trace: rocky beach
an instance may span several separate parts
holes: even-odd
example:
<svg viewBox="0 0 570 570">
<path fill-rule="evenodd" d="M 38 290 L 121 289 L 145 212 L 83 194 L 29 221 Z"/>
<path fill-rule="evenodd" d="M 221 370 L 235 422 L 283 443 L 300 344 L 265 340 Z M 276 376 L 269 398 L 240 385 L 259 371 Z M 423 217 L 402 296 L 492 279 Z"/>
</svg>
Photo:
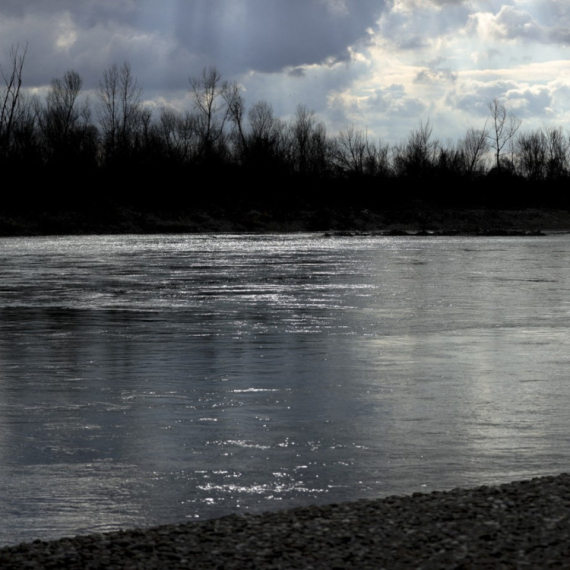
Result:
<svg viewBox="0 0 570 570">
<path fill-rule="evenodd" d="M 258 515 L 233 515 L 213 520 L 68 538 L 48 542 L 38 541 L 0 549 L 0 568 L 6 570 L 44 568 L 93 569 L 245 569 L 249 568 L 266 569 L 416 568 L 420 569 L 517 568 L 570 568 L 570 473 L 493 486 L 400 496 L 321 506 L 311 506 Z"/>
</svg>

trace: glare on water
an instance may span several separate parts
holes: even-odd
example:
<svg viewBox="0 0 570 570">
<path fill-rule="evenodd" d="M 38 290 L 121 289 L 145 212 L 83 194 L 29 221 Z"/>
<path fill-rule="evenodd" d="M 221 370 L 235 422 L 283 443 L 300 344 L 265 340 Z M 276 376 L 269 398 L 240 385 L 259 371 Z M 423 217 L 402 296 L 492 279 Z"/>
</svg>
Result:
<svg viewBox="0 0 570 570">
<path fill-rule="evenodd" d="M 567 235 L 536 238 L 326 238 L 312 235 L 111 236 L 0 239 L 0 543 L 206 518 L 236 512 L 255 512 L 317 502 L 330 502 L 505 481 L 566 470 L 570 465 L 567 430 L 570 258 Z"/>
</svg>

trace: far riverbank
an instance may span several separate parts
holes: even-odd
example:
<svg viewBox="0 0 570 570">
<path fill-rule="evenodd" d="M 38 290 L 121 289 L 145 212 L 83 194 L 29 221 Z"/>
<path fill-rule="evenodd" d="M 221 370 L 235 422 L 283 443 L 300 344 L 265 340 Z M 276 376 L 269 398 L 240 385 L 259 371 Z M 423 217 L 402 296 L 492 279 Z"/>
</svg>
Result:
<svg viewBox="0 0 570 570">
<path fill-rule="evenodd" d="M 0 213 L 0 236 L 23 236 L 117 234 L 253 233 L 327 232 L 378 233 L 394 235 L 407 233 L 429 235 L 517 235 L 559 232 L 570 232 L 570 211 L 557 209 L 525 209 L 515 210 L 477 209 L 442 209 L 413 205 L 409 207 L 378 212 L 350 209 L 344 210 L 328 208 L 290 211 L 240 210 L 223 208 L 174 212 L 168 211 L 141 211 L 120 206 L 97 210 L 25 212 Z"/>
</svg>

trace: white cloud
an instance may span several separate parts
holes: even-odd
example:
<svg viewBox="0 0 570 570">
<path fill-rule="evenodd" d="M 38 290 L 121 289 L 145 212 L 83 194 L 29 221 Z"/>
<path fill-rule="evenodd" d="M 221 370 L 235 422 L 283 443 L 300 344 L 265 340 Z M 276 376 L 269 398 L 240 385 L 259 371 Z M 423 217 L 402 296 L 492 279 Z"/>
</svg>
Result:
<svg viewBox="0 0 570 570">
<path fill-rule="evenodd" d="M 147 98 L 179 108 L 189 104 L 188 77 L 199 74 L 203 66 L 215 64 L 225 78 L 240 81 L 248 106 L 263 98 L 273 104 L 276 114 L 290 118 L 300 102 L 315 110 L 332 131 L 354 124 L 386 138 L 401 139 L 422 120 L 431 119 L 438 137 L 461 137 L 466 127 L 485 119 L 487 102 L 497 95 L 507 101 L 529 122 L 566 120 L 570 111 L 566 77 L 570 77 L 570 4 L 565 0 L 291 0 L 150 0 L 31 0 L 24 2 L 5 0 L 0 7 L 0 62 L 6 62 L 12 45 L 29 43 L 24 78 L 26 85 L 41 88 L 70 68 L 83 75 L 85 88 L 95 89 L 104 69 L 114 63 L 129 61 Z"/>
<path fill-rule="evenodd" d="M 504 5 L 496 15 L 489 12 L 481 12 L 471 15 L 468 28 L 472 32 L 489 41 L 535 41 L 542 42 L 546 40 L 548 36 L 547 30 L 536 21 L 528 12 L 514 8 L 516 7 Z"/>
</svg>

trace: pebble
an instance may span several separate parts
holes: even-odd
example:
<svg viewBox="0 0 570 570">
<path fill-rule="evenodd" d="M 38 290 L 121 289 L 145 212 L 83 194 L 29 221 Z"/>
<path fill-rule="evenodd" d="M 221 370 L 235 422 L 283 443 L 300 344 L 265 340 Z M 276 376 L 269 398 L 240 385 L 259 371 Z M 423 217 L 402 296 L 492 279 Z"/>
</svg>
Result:
<svg viewBox="0 0 570 570">
<path fill-rule="evenodd" d="M 67 538 L 54 541 L 39 541 L 0 548 L 0 569 L 5 570 L 65 568 L 94 570 L 105 569 L 268 569 L 387 569 L 414 568 L 419 570 L 486 568 L 501 569 L 570 568 L 570 474 L 563 474 L 496 486 L 399 496 L 324 506 L 311 506 L 258 515 L 234 515 L 212 520 Z"/>
</svg>

